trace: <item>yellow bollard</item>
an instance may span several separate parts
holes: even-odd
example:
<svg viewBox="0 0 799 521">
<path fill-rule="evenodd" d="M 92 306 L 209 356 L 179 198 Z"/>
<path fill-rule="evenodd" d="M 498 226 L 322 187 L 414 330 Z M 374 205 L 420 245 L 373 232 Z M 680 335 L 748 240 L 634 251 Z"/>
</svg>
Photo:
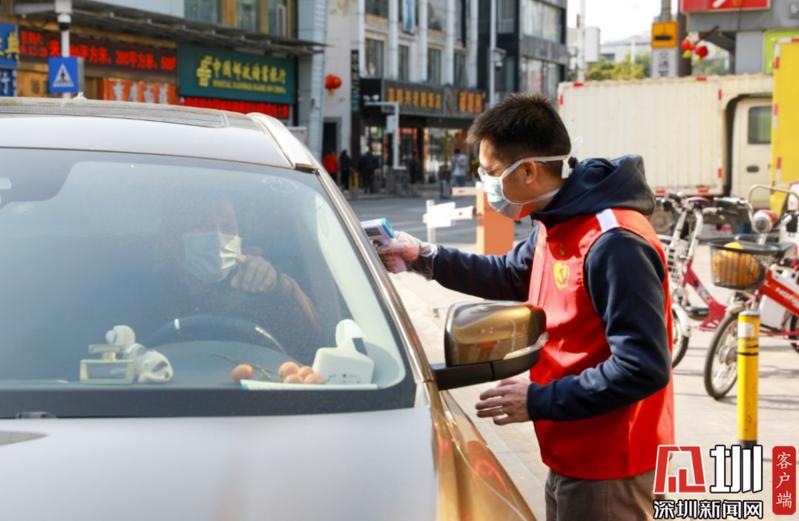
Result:
<svg viewBox="0 0 799 521">
<path fill-rule="evenodd" d="M 737 411 L 738 425 L 738 441 L 745 448 L 750 448 L 757 444 L 758 402 L 759 345 L 760 320 L 759 311 L 744 311 L 739 314 L 738 323 L 738 351 L 737 355 L 738 389 Z"/>
</svg>

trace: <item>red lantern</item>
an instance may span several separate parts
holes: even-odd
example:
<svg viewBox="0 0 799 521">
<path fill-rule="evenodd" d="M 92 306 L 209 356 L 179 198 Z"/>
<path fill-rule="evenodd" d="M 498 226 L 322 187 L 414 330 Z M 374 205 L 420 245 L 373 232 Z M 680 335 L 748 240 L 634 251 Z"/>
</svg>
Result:
<svg viewBox="0 0 799 521">
<path fill-rule="evenodd" d="M 325 78 L 325 88 L 331 91 L 335 90 L 341 87 L 342 81 L 340 77 L 336 75 L 332 74 L 328 74 Z"/>
<path fill-rule="evenodd" d="M 700 58 L 698 59 L 704 59 L 709 53 L 707 46 L 703 45 L 698 45 L 695 50 L 695 54 Z"/>
</svg>

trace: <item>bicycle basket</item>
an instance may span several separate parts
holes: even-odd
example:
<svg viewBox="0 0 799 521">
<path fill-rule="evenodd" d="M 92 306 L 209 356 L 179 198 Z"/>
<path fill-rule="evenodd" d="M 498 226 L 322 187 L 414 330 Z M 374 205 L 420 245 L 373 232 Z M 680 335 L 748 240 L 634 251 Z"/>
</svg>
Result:
<svg viewBox="0 0 799 521">
<path fill-rule="evenodd" d="M 757 288 L 763 282 L 769 266 L 778 259 L 779 249 L 772 245 L 762 245 L 752 242 L 728 239 L 718 239 L 710 242 L 711 252 L 711 263 L 713 282 L 716 286 L 737 290 L 745 290 Z"/>
</svg>

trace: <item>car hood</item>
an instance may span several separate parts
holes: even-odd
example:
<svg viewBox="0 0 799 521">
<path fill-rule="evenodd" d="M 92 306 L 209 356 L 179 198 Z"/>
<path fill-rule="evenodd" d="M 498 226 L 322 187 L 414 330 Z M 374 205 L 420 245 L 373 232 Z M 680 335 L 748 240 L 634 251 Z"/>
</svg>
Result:
<svg viewBox="0 0 799 521">
<path fill-rule="evenodd" d="M 4 469 L 0 476 L 3 518 L 34 520 L 96 520 L 186 519 L 191 521 L 289 519 L 293 520 L 412 519 L 434 519 L 436 503 L 436 482 L 432 445 L 432 423 L 429 410 L 416 408 L 363 413 L 235 418 L 98 419 L 0 420 L 0 460 Z"/>
</svg>

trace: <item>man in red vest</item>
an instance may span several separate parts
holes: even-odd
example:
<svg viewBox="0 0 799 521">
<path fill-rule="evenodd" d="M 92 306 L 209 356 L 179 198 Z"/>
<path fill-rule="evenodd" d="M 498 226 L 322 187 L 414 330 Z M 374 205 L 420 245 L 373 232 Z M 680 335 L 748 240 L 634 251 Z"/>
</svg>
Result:
<svg viewBox="0 0 799 521">
<path fill-rule="evenodd" d="M 569 156 L 572 144 L 556 109 L 542 95 L 511 95 L 477 118 L 469 131 L 470 142 L 479 144 L 480 176 L 490 205 L 513 220 L 529 214 L 533 222 L 533 233 L 504 256 L 475 255 L 420 241 L 403 232 L 379 254 L 390 271 L 398 271 L 400 256 L 411 269 L 451 289 L 489 299 L 525 301 L 546 310 L 548 339 L 528 377 L 508 379 L 482 394 L 477 416 L 490 417 L 498 425 L 533 420 L 543 461 L 550 469 L 546 490 L 547 521 L 652 519 L 653 511 L 653 484 L 657 445 L 674 443 L 673 400 L 670 365 L 671 321 L 667 271 L 663 250 L 646 216 L 654 210 L 654 196 L 646 184 L 641 157 L 628 156 L 613 160 L 591 159 L 579 162 Z"/>
</svg>

